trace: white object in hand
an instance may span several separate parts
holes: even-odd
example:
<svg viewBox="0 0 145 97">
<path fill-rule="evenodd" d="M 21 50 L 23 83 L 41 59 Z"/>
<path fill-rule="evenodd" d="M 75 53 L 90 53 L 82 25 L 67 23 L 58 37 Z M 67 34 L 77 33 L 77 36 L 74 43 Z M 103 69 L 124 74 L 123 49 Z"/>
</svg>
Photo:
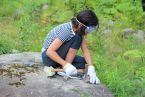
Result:
<svg viewBox="0 0 145 97">
<path fill-rule="evenodd" d="M 90 81 L 90 83 L 95 84 L 99 84 L 100 82 L 100 81 L 96 75 L 95 69 L 94 66 L 88 66 L 88 70 L 87 75 L 89 75 Z"/>
<path fill-rule="evenodd" d="M 44 72 L 45 72 L 47 76 L 51 76 L 55 75 L 55 72 L 51 71 L 55 68 L 52 67 L 44 66 Z"/>
<path fill-rule="evenodd" d="M 77 71 L 76 66 L 75 68 L 72 64 L 69 63 L 65 64 L 64 69 L 64 70 L 67 75 L 70 75 L 77 74 Z"/>
</svg>

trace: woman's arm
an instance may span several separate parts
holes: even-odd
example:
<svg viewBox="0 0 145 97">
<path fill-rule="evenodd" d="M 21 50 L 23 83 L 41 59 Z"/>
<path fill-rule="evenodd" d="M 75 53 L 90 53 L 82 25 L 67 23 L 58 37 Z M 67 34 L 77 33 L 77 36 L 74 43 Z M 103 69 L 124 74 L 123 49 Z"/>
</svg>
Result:
<svg viewBox="0 0 145 97">
<path fill-rule="evenodd" d="M 68 63 L 69 62 L 67 62 L 64 60 L 58 55 L 56 51 L 57 51 L 62 44 L 62 41 L 58 38 L 56 38 L 52 43 L 47 50 L 46 55 L 47 53 L 47 57 L 48 56 L 53 60 L 63 66 Z"/>
<path fill-rule="evenodd" d="M 84 57 L 88 65 L 93 65 L 92 62 L 91 56 L 88 48 L 86 43 L 85 36 L 83 36 L 83 39 L 81 48 L 83 52 Z"/>
</svg>

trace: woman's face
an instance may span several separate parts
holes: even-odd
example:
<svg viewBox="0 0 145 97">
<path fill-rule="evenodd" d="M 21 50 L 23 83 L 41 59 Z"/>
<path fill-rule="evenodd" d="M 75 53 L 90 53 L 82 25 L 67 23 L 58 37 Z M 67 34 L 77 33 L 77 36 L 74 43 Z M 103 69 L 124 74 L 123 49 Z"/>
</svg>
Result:
<svg viewBox="0 0 145 97">
<path fill-rule="evenodd" d="M 81 23 L 80 22 L 77 30 L 81 29 L 82 27 L 84 29 L 84 33 L 87 34 L 94 32 L 95 32 L 96 28 L 96 26 L 86 26 Z"/>
<path fill-rule="evenodd" d="M 95 31 L 96 29 L 96 27 L 94 26 L 89 26 L 91 27 L 86 27 L 85 32 L 87 33 L 91 33 Z"/>
</svg>

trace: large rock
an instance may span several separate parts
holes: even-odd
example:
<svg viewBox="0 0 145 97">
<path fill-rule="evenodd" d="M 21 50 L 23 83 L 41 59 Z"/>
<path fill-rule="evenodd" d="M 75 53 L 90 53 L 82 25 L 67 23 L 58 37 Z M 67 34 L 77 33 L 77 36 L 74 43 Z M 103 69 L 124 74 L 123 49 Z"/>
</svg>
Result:
<svg viewBox="0 0 145 97">
<path fill-rule="evenodd" d="M 123 30 L 123 37 L 126 38 L 127 38 L 131 35 L 135 33 L 135 30 L 131 28 L 126 28 L 124 29 Z"/>
<path fill-rule="evenodd" d="M 112 93 L 105 87 L 102 85 L 101 84 L 95 85 L 87 83 L 83 80 L 73 79 L 64 80 L 63 77 L 57 76 L 56 76 L 53 78 L 47 78 L 44 73 L 43 70 L 43 65 L 41 59 L 41 55 L 40 53 L 26 52 L 25 53 L 13 54 L 1 55 L 0 58 L 0 96 L 3 97 L 113 97 Z"/>
</svg>

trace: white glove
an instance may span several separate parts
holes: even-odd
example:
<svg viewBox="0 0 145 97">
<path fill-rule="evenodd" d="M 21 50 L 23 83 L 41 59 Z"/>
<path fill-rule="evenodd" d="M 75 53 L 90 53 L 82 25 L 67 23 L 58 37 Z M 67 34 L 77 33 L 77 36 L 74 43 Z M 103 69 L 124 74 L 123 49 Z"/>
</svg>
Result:
<svg viewBox="0 0 145 97">
<path fill-rule="evenodd" d="M 90 83 L 95 84 L 99 84 L 100 82 L 100 81 L 96 75 L 95 69 L 94 66 L 88 66 L 88 71 L 87 75 L 89 75 L 90 81 Z"/>
<path fill-rule="evenodd" d="M 72 64 L 68 63 L 64 66 L 64 70 L 67 75 L 70 75 L 77 74 L 77 71 L 76 66 L 75 68 Z"/>
</svg>

